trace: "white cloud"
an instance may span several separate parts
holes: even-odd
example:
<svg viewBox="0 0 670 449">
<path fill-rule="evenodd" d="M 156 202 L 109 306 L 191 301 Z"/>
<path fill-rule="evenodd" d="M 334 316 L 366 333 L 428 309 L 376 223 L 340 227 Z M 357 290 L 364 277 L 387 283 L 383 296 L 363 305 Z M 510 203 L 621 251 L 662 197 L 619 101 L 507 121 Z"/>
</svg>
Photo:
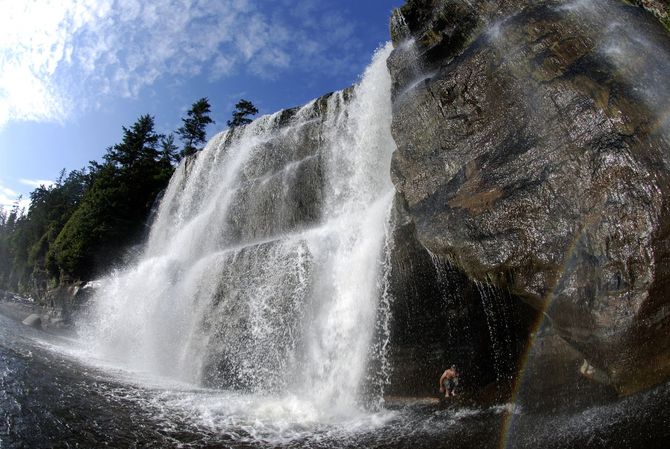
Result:
<svg viewBox="0 0 670 449">
<path fill-rule="evenodd" d="M 4 186 L 0 184 L 0 195 L 3 195 L 3 197 L 14 197 L 18 196 L 18 193 L 11 189 Z"/>
<path fill-rule="evenodd" d="M 56 183 L 55 182 L 51 180 L 33 179 L 20 179 L 19 182 L 35 189 L 41 186 L 49 187 Z"/>
<path fill-rule="evenodd" d="M 0 183 L 0 210 L 4 209 L 9 212 L 14 206 L 16 202 L 19 198 L 19 193 L 5 186 Z M 26 198 L 22 198 L 19 201 L 19 208 L 27 211 L 30 203 L 30 200 Z"/>
<path fill-rule="evenodd" d="M 32 2 L 18 2 L 10 0 L 0 0 L 0 9 L 4 12 L 0 17 L 0 127 L 10 119 L 27 120 L 62 120 L 66 117 L 70 102 L 63 96 L 54 80 L 61 62 L 70 60 L 72 51 L 71 42 L 68 42 L 68 34 L 71 30 L 67 24 L 72 22 L 68 8 L 61 8 L 59 2 L 50 1 Z"/>
<path fill-rule="evenodd" d="M 113 95 L 136 97 L 163 76 L 189 77 L 203 72 L 213 81 L 240 70 L 269 79 L 294 65 L 316 74 L 341 69 L 351 60 L 350 46 L 354 45 L 354 25 L 346 22 L 338 13 L 335 6 L 327 6 L 312 0 L 293 0 L 288 6 L 273 2 L 270 6 L 244 0 L 155 0 L 148 2 L 133 0 L 46 0 L 32 1 L 0 0 L 0 128 L 10 120 L 65 121 L 74 110 L 100 104 L 100 96 Z"/>
<path fill-rule="evenodd" d="M 29 194 L 23 194 L 5 186 L 1 181 L 0 183 L 0 211 L 5 210 L 5 212 L 11 211 L 18 201 L 19 207 L 24 213 L 28 211 L 31 203 Z M 47 188 L 55 183 L 51 180 L 33 179 L 20 179 L 19 183 L 28 186 L 32 189 L 35 189 L 43 185 Z"/>
<path fill-rule="evenodd" d="M 236 61 L 234 58 L 223 55 L 219 55 L 215 57 L 215 58 L 212 66 L 210 70 L 210 74 L 209 79 L 213 81 L 217 80 L 231 73 L 235 65 Z"/>
</svg>

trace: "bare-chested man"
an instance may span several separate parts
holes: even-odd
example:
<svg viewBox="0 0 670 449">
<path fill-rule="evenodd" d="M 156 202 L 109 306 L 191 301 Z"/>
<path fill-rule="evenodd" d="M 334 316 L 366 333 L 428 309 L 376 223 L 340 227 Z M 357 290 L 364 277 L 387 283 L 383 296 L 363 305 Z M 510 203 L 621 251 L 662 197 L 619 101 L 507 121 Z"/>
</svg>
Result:
<svg viewBox="0 0 670 449">
<path fill-rule="evenodd" d="M 440 392 L 445 394 L 445 400 L 451 396 L 455 396 L 455 389 L 458 384 L 459 373 L 458 372 L 455 365 L 452 365 L 449 369 L 445 370 L 439 380 Z"/>
</svg>

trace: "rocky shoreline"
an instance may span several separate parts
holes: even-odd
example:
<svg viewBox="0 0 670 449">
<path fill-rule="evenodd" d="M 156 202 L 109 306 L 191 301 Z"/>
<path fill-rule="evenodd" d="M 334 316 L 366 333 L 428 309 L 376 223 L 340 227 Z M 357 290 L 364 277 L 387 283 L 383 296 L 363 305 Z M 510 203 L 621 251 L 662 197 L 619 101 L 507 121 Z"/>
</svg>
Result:
<svg viewBox="0 0 670 449">
<path fill-rule="evenodd" d="M 32 320 L 31 326 L 59 333 L 68 333 L 72 328 L 74 315 L 89 299 L 96 285 L 95 281 L 84 284 L 77 284 L 61 287 L 48 291 L 44 297 L 37 300 L 14 293 L 0 290 L 0 313 L 16 321 L 23 322 L 33 315 L 39 317 L 39 322 Z"/>
<path fill-rule="evenodd" d="M 0 291 L 0 313 L 16 321 L 22 321 L 32 314 L 37 313 L 41 315 L 43 311 L 42 307 L 35 303 L 34 300 L 20 296 L 16 294 L 4 291 Z"/>
</svg>

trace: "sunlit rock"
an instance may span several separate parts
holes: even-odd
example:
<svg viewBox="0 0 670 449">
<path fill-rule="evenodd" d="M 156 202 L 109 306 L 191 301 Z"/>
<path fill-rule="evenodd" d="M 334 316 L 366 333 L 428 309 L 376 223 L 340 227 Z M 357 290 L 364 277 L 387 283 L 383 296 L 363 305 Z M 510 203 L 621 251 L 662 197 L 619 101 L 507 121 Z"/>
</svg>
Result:
<svg viewBox="0 0 670 449">
<path fill-rule="evenodd" d="M 394 79 L 393 135 L 398 146 L 392 165 L 393 180 L 416 228 L 417 239 L 432 253 L 450 258 L 473 279 L 494 283 L 548 316 L 558 334 L 588 358 L 624 394 L 664 381 L 670 376 L 670 308 L 668 304 L 669 175 L 670 133 L 667 111 L 670 94 L 666 80 L 670 74 L 670 38 L 660 24 L 644 10 L 613 1 L 527 2 L 416 2 L 402 8 L 414 40 L 410 45 L 399 43 L 388 62 Z M 407 76 L 408 47 L 418 58 L 409 65 L 423 67 L 413 80 Z"/>
</svg>

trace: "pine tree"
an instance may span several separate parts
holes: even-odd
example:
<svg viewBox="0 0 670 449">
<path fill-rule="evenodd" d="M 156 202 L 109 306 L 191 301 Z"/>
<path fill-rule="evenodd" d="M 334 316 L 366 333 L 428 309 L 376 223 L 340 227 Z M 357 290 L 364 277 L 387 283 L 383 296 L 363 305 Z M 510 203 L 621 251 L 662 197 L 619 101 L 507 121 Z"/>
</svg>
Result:
<svg viewBox="0 0 670 449">
<path fill-rule="evenodd" d="M 107 153 L 104 157 L 106 161 L 122 169 L 128 169 L 134 167 L 138 162 L 151 161 L 158 159 L 159 154 L 157 150 L 157 146 L 162 135 L 156 133 L 154 127 L 154 120 L 153 116 L 147 114 L 140 117 L 130 128 L 122 127 L 123 131 L 123 138 L 121 143 L 117 144 L 112 147 L 108 148 Z"/>
<path fill-rule="evenodd" d="M 242 125 L 246 125 L 253 120 L 247 116 L 255 115 L 259 112 L 257 108 L 249 101 L 241 98 L 235 106 L 235 110 L 232 115 L 233 119 L 226 122 L 229 127 L 234 127 Z"/>
<path fill-rule="evenodd" d="M 181 158 L 178 147 L 175 143 L 174 135 L 171 133 L 166 136 L 162 136 L 159 143 L 160 155 L 161 159 L 166 162 L 171 164 L 174 162 L 178 162 Z"/>
<path fill-rule="evenodd" d="M 191 108 L 187 113 L 187 117 L 182 119 L 183 125 L 176 132 L 181 138 L 184 144 L 181 154 L 182 157 L 190 155 L 200 150 L 206 141 L 206 125 L 216 123 L 209 117 L 210 109 L 210 105 L 207 98 L 201 98 L 193 104 Z"/>
<path fill-rule="evenodd" d="M 16 226 L 24 212 L 20 205 L 23 197 L 24 196 L 20 195 L 14 202 L 10 212 L 6 220 L 6 225 L 10 231 L 14 230 Z"/>
<path fill-rule="evenodd" d="M 164 158 L 162 143 L 165 136 L 155 133 L 153 116 L 143 115 L 130 128 L 123 127 L 123 140 L 110 148 L 105 156 L 105 164 L 90 163 L 90 180 L 84 179 L 82 184 L 87 190 L 46 251 L 44 264 L 49 275 L 58 279 L 89 279 L 103 266 L 107 266 L 120 260 L 127 246 L 139 242 L 145 231 L 146 220 L 157 196 L 166 186 L 173 171 L 173 165 Z M 41 259 L 42 250 L 37 254 Z"/>
</svg>

